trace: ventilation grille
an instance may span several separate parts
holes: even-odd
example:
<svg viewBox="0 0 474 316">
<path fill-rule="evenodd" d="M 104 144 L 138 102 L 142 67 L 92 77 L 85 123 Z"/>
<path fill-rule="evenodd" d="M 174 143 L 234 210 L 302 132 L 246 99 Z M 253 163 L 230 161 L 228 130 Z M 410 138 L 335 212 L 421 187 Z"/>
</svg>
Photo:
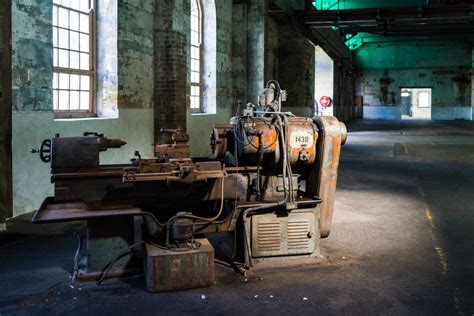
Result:
<svg viewBox="0 0 474 316">
<path fill-rule="evenodd" d="M 310 232 L 309 222 L 306 220 L 300 220 L 298 221 L 288 221 L 287 233 L 288 235 L 288 241 L 287 245 L 289 250 L 295 249 L 308 248 L 310 240 L 308 237 L 308 233 Z"/>
<path fill-rule="evenodd" d="M 259 222 L 258 225 L 258 232 L 257 243 L 258 251 L 280 251 L 281 243 L 281 231 L 280 222 Z"/>
<path fill-rule="evenodd" d="M 318 225 L 315 216 L 314 212 L 300 212 L 298 213 L 291 213 L 286 216 L 278 216 L 273 213 L 261 214 L 253 215 L 251 221 L 251 237 L 252 257 L 259 257 L 282 256 L 305 254 L 310 254 L 314 252 L 319 239 Z"/>
</svg>

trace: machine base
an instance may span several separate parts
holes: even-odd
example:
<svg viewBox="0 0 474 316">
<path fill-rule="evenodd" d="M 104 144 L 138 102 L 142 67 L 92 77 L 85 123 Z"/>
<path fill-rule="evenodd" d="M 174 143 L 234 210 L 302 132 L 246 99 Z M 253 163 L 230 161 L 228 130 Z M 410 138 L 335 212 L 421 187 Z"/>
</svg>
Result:
<svg viewBox="0 0 474 316">
<path fill-rule="evenodd" d="M 146 284 L 149 292 L 159 292 L 188 289 L 212 286 L 214 283 L 214 249 L 207 239 L 204 238 L 195 240 L 201 244 L 199 249 L 180 252 L 162 249 L 149 243 L 145 245 L 146 256 L 144 259 Z"/>
</svg>

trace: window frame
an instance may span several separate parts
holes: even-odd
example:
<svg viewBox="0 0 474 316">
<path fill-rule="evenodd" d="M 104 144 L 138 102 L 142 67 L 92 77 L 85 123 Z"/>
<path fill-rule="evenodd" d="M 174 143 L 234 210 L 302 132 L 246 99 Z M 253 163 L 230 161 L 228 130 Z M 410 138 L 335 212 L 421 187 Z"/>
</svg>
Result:
<svg viewBox="0 0 474 316">
<path fill-rule="evenodd" d="M 81 118 L 89 118 L 97 116 L 96 87 L 97 77 L 97 58 L 96 45 L 97 31 L 96 0 L 90 0 L 89 21 L 89 46 L 90 50 L 89 57 L 89 70 L 85 70 L 61 67 L 53 65 L 53 75 L 62 73 L 79 75 L 83 75 L 87 74 L 90 78 L 89 85 L 89 110 L 55 110 L 53 105 L 54 119 Z M 53 6 L 84 14 L 83 11 L 78 10 L 55 3 L 53 1 Z M 55 91 L 54 87 L 51 91 Z M 58 35 L 58 42 L 59 40 L 59 33 Z M 54 48 L 53 53 L 54 55 Z"/>
<path fill-rule="evenodd" d="M 190 0 L 197 4 L 196 5 L 198 14 L 198 20 L 199 24 L 198 26 L 199 46 L 193 45 L 192 42 L 192 38 L 190 41 L 190 54 L 193 47 L 197 47 L 199 51 L 199 70 L 198 74 L 199 78 L 199 83 L 193 83 L 191 77 L 192 79 L 192 69 L 190 64 L 190 104 L 192 99 L 191 91 L 191 87 L 199 87 L 199 104 L 197 108 L 191 108 L 191 105 L 189 108 L 192 113 L 204 113 L 203 100 L 203 88 L 202 90 L 203 82 L 202 68 L 203 64 L 203 39 L 204 35 L 203 30 L 203 12 L 201 2 L 200 0 Z M 190 34 L 194 31 L 192 27 L 192 21 L 190 27 Z M 190 62 L 192 65 L 192 56 Z M 190 15 L 190 20 L 192 19 Z"/>
</svg>

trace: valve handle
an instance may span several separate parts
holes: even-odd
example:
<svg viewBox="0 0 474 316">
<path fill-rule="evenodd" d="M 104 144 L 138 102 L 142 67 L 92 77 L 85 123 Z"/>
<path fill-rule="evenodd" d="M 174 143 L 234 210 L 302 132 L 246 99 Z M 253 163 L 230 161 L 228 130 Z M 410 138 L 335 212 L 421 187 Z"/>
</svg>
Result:
<svg viewBox="0 0 474 316">
<path fill-rule="evenodd" d="M 31 149 L 30 153 L 39 153 L 40 158 L 43 162 L 47 163 L 51 161 L 51 139 L 45 139 L 41 144 L 40 148 L 38 149 Z"/>
</svg>

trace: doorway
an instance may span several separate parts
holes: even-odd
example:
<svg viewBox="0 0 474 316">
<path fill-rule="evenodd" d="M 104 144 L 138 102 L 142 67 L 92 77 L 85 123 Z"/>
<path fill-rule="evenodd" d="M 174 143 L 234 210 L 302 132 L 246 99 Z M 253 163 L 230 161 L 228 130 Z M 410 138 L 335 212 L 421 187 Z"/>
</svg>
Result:
<svg viewBox="0 0 474 316">
<path fill-rule="evenodd" d="M 431 120 L 432 88 L 401 88 L 401 119 L 414 119 Z"/>
<path fill-rule="evenodd" d="M 315 84 L 314 88 L 315 103 L 314 110 L 316 116 L 325 116 L 334 114 L 333 107 L 334 81 L 334 63 L 330 56 L 319 46 L 315 46 Z"/>
</svg>

